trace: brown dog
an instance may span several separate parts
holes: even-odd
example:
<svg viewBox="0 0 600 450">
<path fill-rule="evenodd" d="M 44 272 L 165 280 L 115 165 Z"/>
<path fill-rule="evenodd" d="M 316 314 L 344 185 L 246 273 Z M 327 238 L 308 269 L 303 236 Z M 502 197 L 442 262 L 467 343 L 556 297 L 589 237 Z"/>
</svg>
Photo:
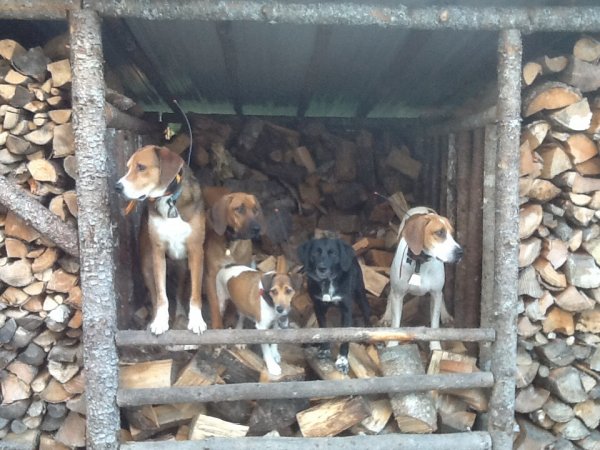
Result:
<svg viewBox="0 0 600 450">
<path fill-rule="evenodd" d="M 205 288 L 210 307 L 212 328 L 223 328 L 222 319 L 216 289 L 216 279 L 219 269 L 229 263 L 250 264 L 252 257 L 252 244 L 251 239 L 257 239 L 261 233 L 263 217 L 260 205 L 255 196 L 247 193 L 236 192 L 227 194 L 223 196 L 213 204 L 209 211 L 207 219 L 207 231 L 205 245 L 206 264 L 205 277 Z"/>
<path fill-rule="evenodd" d="M 200 186 L 191 171 L 180 156 L 174 153 L 167 148 L 149 145 L 141 148 L 132 155 L 127 164 L 128 171 L 117 183 L 115 189 L 124 196 L 132 200 L 142 201 L 147 199 L 140 229 L 140 245 L 142 272 L 153 303 L 154 313 L 150 328 L 153 334 L 160 334 L 169 329 L 168 299 L 166 289 L 166 259 L 179 260 L 187 259 L 190 276 L 191 286 L 188 329 L 196 333 L 202 333 L 207 327 L 201 313 L 201 300 L 204 254 L 203 247 L 205 236 L 205 216 L 203 200 Z M 185 286 L 185 282 L 180 280 L 180 286 Z"/>
<path fill-rule="evenodd" d="M 249 318 L 254 322 L 257 329 L 288 328 L 288 317 L 291 306 L 291 302 L 296 292 L 302 285 L 302 275 L 272 272 L 263 273 L 244 265 L 226 265 L 217 272 L 216 286 L 221 315 L 230 299 L 238 311 L 238 320 L 237 329 L 241 329 L 245 318 Z M 279 354 L 277 344 L 261 344 L 263 356 L 269 375 L 278 376 L 282 373 L 279 364 L 281 358 Z"/>
</svg>

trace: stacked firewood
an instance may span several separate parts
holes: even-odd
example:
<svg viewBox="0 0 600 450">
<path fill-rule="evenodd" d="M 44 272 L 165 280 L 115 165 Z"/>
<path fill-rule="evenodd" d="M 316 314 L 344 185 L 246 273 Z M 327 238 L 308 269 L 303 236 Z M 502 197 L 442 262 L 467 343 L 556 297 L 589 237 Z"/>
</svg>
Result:
<svg viewBox="0 0 600 450">
<path fill-rule="evenodd" d="M 275 269 L 277 257 L 287 257 L 286 267 L 298 270 L 295 248 L 306 239 L 334 232 L 352 245 L 360 261 L 373 314 L 372 325 L 383 315 L 389 282 L 389 270 L 397 240 L 397 228 L 409 204 L 414 202 L 414 186 L 422 164 L 412 157 L 409 149 L 390 134 L 326 127 L 319 120 L 297 124 L 258 119 L 218 118 L 191 115 L 194 145 L 190 163 L 204 186 L 223 185 L 231 189 L 251 192 L 259 197 L 267 220 L 267 233 L 261 245 L 255 248 L 257 268 L 266 271 Z M 129 440 L 164 439 L 199 439 L 212 436 L 235 437 L 270 434 L 308 437 L 399 432 L 420 433 L 463 431 L 472 429 L 478 414 L 488 409 L 486 394 L 481 390 L 469 389 L 436 396 L 425 394 L 364 396 L 324 399 L 269 400 L 198 404 L 149 406 L 126 409 L 123 436 Z M 427 351 L 419 352 L 415 346 L 396 347 L 403 356 L 383 354 L 373 345 L 350 344 L 350 370 L 348 377 L 337 371 L 332 361 L 319 359 L 314 348 L 289 344 L 280 346 L 283 374 L 276 379 L 270 379 L 262 359 L 260 347 L 201 349 L 196 353 L 159 353 L 140 354 L 138 350 L 122 350 L 121 384 L 123 388 L 198 386 L 227 383 L 296 381 L 320 379 L 331 380 L 414 373 L 469 373 L 478 371 L 475 358 L 467 356 L 461 343 L 454 343 L 443 351 L 435 352 L 430 362 Z M 306 292 L 301 292 L 294 298 L 291 319 L 292 327 L 317 327 L 310 298 Z M 408 300 L 402 324 L 427 324 L 427 302 Z M 190 142 L 184 130 L 165 144 L 185 157 Z M 150 311 L 145 307 L 137 312 L 140 327 L 146 323 Z M 335 308 L 330 311 L 329 324 L 340 326 Z M 397 357 L 403 360 L 401 364 L 390 362 Z M 421 368 L 412 373 L 410 367 Z"/>
<path fill-rule="evenodd" d="M 43 448 L 58 448 L 84 445 L 85 428 L 84 379 L 82 371 L 81 322 L 81 293 L 78 283 L 79 262 L 54 246 L 10 212 L 4 211 L 1 217 L 2 244 L 0 263 L 0 280 L 2 284 L 0 299 L 0 382 L 2 390 L 2 401 L 0 407 L 0 435 L 7 440 L 34 444 L 39 441 Z M 75 167 L 70 102 L 71 71 L 67 53 L 54 60 L 48 56 L 54 53 L 37 47 L 26 50 L 14 40 L 2 40 L 0 47 L 0 170 L 65 221 L 76 222 L 77 206 L 74 188 Z"/>
<path fill-rule="evenodd" d="M 1 210 L 0 218 L 0 440 L 19 443 L 25 447 L 49 449 L 81 447 L 85 445 L 85 416 L 83 363 L 81 339 L 82 329 L 81 296 L 78 259 L 66 254 L 9 211 Z M 0 40 L 0 172 L 67 223 L 76 224 L 78 212 L 75 191 L 76 170 L 71 115 L 71 71 L 68 55 L 68 38 L 60 36 L 43 48 L 38 47 L 26 49 L 11 39 Z M 132 108 L 124 97 L 107 89 L 107 107 L 107 118 L 117 115 L 117 105 L 123 109 Z"/>
<path fill-rule="evenodd" d="M 518 449 L 544 448 L 548 445 L 559 445 L 563 448 L 575 448 L 569 441 L 585 449 L 600 449 L 600 434 L 597 429 L 600 422 L 600 251 L 600 100 L 597 94 L 600 87 L 600 42 L 585 36 L 576 42 L 572 55 L 540 58 L 524 65 L 523 125 L 521 144 L 519 291 L 522 307 L 518 323 L 519 345 L 516 409 L 519 414 L 520 433 L 517 442 Z"/>
</svg>

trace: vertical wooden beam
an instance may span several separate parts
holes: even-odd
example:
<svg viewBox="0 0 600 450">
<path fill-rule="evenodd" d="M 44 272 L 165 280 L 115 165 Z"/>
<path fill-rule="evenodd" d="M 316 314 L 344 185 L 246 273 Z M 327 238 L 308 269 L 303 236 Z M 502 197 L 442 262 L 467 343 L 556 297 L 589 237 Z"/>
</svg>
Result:
<svg viewBox="0 0 600 450">
<path fill-rule="evenodd" d="M 447 163 L 446 182 L 447 187 L 446 192 L 446 216 L 454 227 L 456 227 L 456 179 L 457 171 L 456 137 L 454 133 L 448 135 Z M 446 305 L 453 314 L 455 314 L 454 301 L 455 294 L 454 287 L 454 282 L 456 267 L 454 264 L 445 264 L 445 275 L 444 298 Z"/>
<path fill-rule="evenodd" d="M 466 272 L 464 301 L 466 306 L 465 312 L 466 314 L 463 326 L 470 327 L 479 327 L 480 307 L 482 240 L 482 213 L 483 177 L 484 130 L 480 127 L 472 132 L 472 153 L 469 186 L 469 193 L 467 233 L 469 244 L 468 251 L 465 257 Z"/>
<path fill-rule="evenodd" d="M 470 131 L 460 131 L 457 135 L 456 140 L 457 168 L 456 187 L 456 222 L 455 222 L 457 242 L 463 247 L 466 255 L 470 252 L 470 242 L 468 234 L 469 198 L 469 194 L 471 171 L 472 140 Z M 465 327 L 466 313 L 468 309 L 468 305 L 464 296 L 465 292 L 467 272 L 467 259 L 465 256 L 456 266 L 454 284 L 454 312 L 456 325 L 460 327 Z"/>
<path fill-rule="evenodd" d="M 483 199 L 483 230 L 482 251 L 481 309 L 480 327 L 486 328 L 491 326 L 493 305 L 495 263 L 494 265 L 494 241 L 495 233 L 486 230 L 495 230 L 495 175 L 497 147 L 497 132 L 496 125 L 488 125 L 485 129 L 484 158 Z M 491 343 L 480 344 L 480 369 L 490 371 Z"/>
<path fill-rule="evenodd" d="M 440 165 L 440 171 L 439 175 L 440 179 L 440 193 L 439 208 L 438 212 L 442 215 L 447 217 L 447 201 L 448 179 L 447 175 L 448 171 L 448 136 L 442 134 L 440 137 L 439 151 Z"/>
<path fill-rule="evenodd" d="M 430 182 L 431 186 L 431 205 L 434 210 L 439 211 L 440 191 L 440 180 L 441 176 L 440 171 L 440 154 L 441 136 L 437 134 L 432 138 L 430 150 L 431 154 L 430 162 L 431 160 L 431 178 Z"/>
<path fill-rule="evenodd" d="M 124 215 L 124 207 L 127 203 L 119 196 L 111 194 L 109 205 L 111 218 L 111 222 L 115 224 L 113 237 L 115 241 L 114 257 L 115 265 L 115 291 L 117 299 L 117 321 L 118 329 L 127 329 L 134 328 L 133 317 L 136 309 L 135 300 L 140 299 L 145 295 L 144 284 L 139 268 L 139 256 L 138 239 L 140 219 L 142 210 L 141 205 L 128 215 Z M 127 170 L 126 164 L 129 158 L 144 142 L 141 136 L 133 132 L 125 130 L 117 130 L 109 128 L 105 134 L 105 143 L 109 156 L 107 162 L 107 176 L 109 190 Z"/>
<path fill-rule="evenodd" d="M 416 133 L 414 141 L 414 152 L 411 156 L 420 161 L 422 164 L 419 176 L 413 185 L 414 185 L 413 191 L 414 203 L 416 205 L 424 205 L 426 201 L 426 192 L 425 177 L 427 156 L 425 152 L 425 138 L 423 129 L 419 127 L 418 131 Z"/>
<path fill-rule="evenodd" d="M 501 31 L 499 40 L 498 79 L 498 147 L 496 172 L 495 259 L 495 269 L 493 325 L 496 330 L 496 340 L 493 345 L 491 368 L 495 381 L 490 400 L 488 428 L 492 437 L 494 450 L 508 450 L 512 448 L 512 439 L 514 431 L 514 413 L 517 334 L 516 330 L 517 304 L 519 225 L 518 206 L 519 151 L 521 92 L 522 46 L 521 33 L 516 29 Z"/>
<path fill-rule="evenodd" d="M 104 140 L 105 131 L 103 61 L 100 20 L 99 15 L 90 9 L 73 10 L 70 16 L 73 118 L 74 134 L 79 177 L 77 184 L 77 193 L 79 209 L 78 226 L 81 260 L 80 278 L 83 295 L 83 350 L 86 379 L 87 428 L 87 449 L 118 449 L 119 411 L 116 402 L 118 383 L 118 357 L 115 343 L 116 323 L 116 298 L 114 288 L 115 268 L 113 258 L 113 238 L 109 207 L 109 190 L 107 174 L 107 153 Z"/>
</svg>

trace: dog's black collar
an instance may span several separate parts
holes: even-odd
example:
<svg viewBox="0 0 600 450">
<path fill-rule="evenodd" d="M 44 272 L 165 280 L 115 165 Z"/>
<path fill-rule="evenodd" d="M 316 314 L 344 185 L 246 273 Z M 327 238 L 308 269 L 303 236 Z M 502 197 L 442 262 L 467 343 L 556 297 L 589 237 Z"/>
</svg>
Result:
<svg viewBox="0 0 600 450">
<path fill-rule="evenodd" d="M 408 251 L 407 255 L 406 260 L 409 264 L 412 264 L 412 262 L 415 262 L 415 269 L 414 273 L 418 274 L 420 272 L 420 268 L 421 264 L 426 262 L 430 260 L 432 257 L 422 252 L 419 255 L 415 255 L 409 248 Z"/>
<path fill-rule="evenodd" d="M 167 215 L 168 218 L 176 218 L 180 215 L 176 207 L 176 203 L 178 199 L 181 195 L 183 190 L 183 166 L 175 177 L 167 187 L 164 194 L 159 198 L 165 198 L 167 206 L 168 206 Z M 153 201 L 157 199 L 151 199 Z"/>
</svg>

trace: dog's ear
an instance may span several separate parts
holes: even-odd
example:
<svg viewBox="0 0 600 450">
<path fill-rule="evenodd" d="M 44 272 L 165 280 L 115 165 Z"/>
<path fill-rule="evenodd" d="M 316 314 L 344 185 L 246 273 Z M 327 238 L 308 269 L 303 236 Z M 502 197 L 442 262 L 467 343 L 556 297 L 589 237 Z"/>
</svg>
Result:
<svg viewBox="0 0 600 450">
<path fill-rule="evenodd" d="M 300 245 L 297 250 L 297 254 L 300 261 L 306 270 L 310 264 L 310 255 L 312 247 L 313 240 L 309 240 Z"/>
<path fill-rule="evenodd" d="M 302 287 L 304 279 L 304 277 L 299 273 L 292 273 L 294 274 L 290 274 L 290 276 L 292 287 L 295 291 L 299 291 Z"/>
<path fill-rule="evenodd" d="M 156 147 L 155 149 L 159 162 L 160 171 L 159 186 L 166 189 L 175 178 L 185 163 L 180 156 L 165 147 Z"/>
<path fill-rule="evenodd" d="M 346 272 L 350 270 L 353 261 L 355 257 L 354 249 L 343 241 L 338 239 L 338 244 L 340 255 L 340 265 L 343 271 Z"/>
<path fill-rule="evenodd" d="M 224 234 L 228 224 L 227 221 L 228 210 L 232 199 L 231 195 L 225 195 L 218 200 L 212 207 L 210 211 L 210 219 L 214 230 L 217 234 L 222 235 Z"/>
<path fill-rule="evenodd" d="M 262 275 L 261 281 L 263 288 L 264 292 L 268 293 L 271 289 L 272 288 L 273 280 L 276 274 L 275 272 L 269 272 Z"/>
<path fill-rule="evenodd" d="M 420 255 L 424 247 L 424 233 L 425 229 L 430 219 L 425 215 L 415 215 L 407 220 L 402 231 L 402 235 L 406 241 L 409 248 L 413 254 Z"/>
</svg>

